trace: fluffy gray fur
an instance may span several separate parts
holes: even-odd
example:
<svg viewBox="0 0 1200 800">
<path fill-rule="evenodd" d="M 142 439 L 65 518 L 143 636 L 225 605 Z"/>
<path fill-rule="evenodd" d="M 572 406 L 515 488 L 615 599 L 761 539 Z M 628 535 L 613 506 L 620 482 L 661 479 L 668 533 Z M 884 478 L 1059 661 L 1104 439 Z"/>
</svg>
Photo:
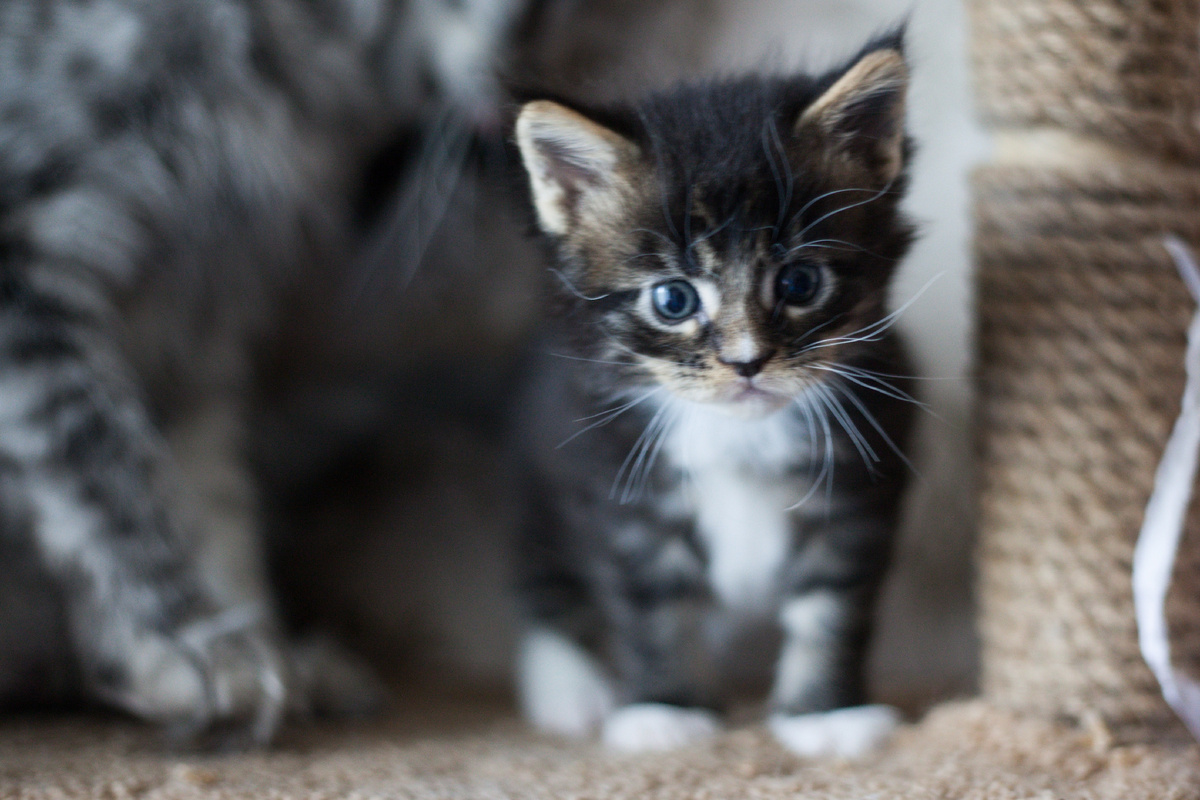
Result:
<svg viewBox="0 0 1200 800">
<path fill-rule="evenodd" d="M 352 264 L 359 237 L 354 205 L 372 155 L 404 127 L 433 125 L 447 115 L 478 130 L 493 125 L 497 98 L 493 71 L 535 9 L 515 0 L 316 0 L 92 0 L 49 0 L 0 6 L 0 591 L 0 704 L 84 695 L 188 734 L 223 731 L 267 742 L 288 710 L 318 706 L 350 710 L 375 699 L 372 684 L 329 648 L 285 645 L 263 565 L 256 486 L 246 459 L 246 421 L 255 382 L 254 349 L 275 335 L 286 299 Z"/>
</svg>

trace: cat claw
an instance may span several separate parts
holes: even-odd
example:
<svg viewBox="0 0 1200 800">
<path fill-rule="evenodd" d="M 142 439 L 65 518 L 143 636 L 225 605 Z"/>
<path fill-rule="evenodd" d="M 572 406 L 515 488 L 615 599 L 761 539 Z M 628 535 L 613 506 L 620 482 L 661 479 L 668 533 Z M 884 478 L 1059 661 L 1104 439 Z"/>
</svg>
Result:
<svg viewBox="0 0 1200 800">
<path fill-rule="evenodd" d="M 612 749 L 625 752 L 661 751 L 679 748 L 717 735 L 722 727 L 716 715 L 706 710 L 655 703 L 642 703 L 624 706 L 609 716 L 603 725 L 602 738 L 605 745 Z"/>
<path fill-rule="evenodd" d="M 851 759 L 861 758 L 880 748 L 901 724 L 901 715 L 895 707 L 884 705 L 868 705 L 838 709 L 827 712 L 793 715 L 776 714 L 767 723 L 775 737 L 785 748 L 802 757 L 837 757 Z"/>
</svg>

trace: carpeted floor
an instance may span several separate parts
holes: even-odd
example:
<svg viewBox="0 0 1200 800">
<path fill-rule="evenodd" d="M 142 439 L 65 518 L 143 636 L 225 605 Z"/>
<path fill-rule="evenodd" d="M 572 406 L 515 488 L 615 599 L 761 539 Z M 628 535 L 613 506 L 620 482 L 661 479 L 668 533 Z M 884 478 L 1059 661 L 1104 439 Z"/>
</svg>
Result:
<svg viewBox="0 0 1200 800">
<path fill-rule="evenodd" d="M 223 798 L 340 798 L 489 799 L 640 800 L 890 798 L 1151 800 L 1200 798 L 1200 747 L 1185 744 L 1117 746 L 1100 726 L 1084 731 L 1014 717 L 975 700 L 936 707 L 921 723 L 905 728 L 887 750 L 864 763 L 804 762 L 785 753 L 757 726 L 738 729 L 710 743 L 668 755 L 616 756 L 589 744 L 571 744 L 533 735 L 501 701 L 425 695 L 385 719 L 364 725 L 292 727 L 273 751 L 229 756 L 199 756 L 165 752 L 154 733 L 128 720 L 30 717 L 0 721 L 0 796 L 3 800 Z"/>
</svg>

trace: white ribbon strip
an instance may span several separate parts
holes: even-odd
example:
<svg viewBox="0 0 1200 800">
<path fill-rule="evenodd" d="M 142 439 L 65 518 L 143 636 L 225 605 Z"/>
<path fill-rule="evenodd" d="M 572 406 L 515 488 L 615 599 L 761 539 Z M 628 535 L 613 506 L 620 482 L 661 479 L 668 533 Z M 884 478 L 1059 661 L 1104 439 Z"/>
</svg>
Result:
<svg viewBox="0 0 1200 800">
<path fill-rule="evenodd" d="M 1200 685 L 1172 666 L 1165 604 L 1192 494 L 1200 448 L 1200 313 L 1198 309 L 1189 328 L 1186 356 L 1186 382 L 1180 412 L 1156 473 L 1153 492 L 1147 505 L 1143 525 L 1134 551 L 1132 582 L 1140 646 L 1143 656 L 1160 683 L 1164 698 L 1186 724 L 1194 737 L 1200 740 Z M 1194 300 L 1200 303 L 1200 270 L 1184 242 L 1173 236 L 1163 240 Z"/>
</svg>

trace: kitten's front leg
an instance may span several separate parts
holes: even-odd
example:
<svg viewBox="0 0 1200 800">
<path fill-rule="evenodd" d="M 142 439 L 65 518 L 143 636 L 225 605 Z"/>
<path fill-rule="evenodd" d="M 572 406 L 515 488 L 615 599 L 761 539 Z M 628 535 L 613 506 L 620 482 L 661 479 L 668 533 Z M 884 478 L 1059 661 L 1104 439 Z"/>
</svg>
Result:
<svg viewBox="0 0 1200 800">
<path fill-rule="evenodd" d="M 771 701 L 774 710 L 769 725 L 780 742 L 801 756 L 859 757 L 880 745 L 899 724 L 899 713 L 889 706 L 861 705 L 865 697 L 864 678 L 867 638 L 870 625 L 871 591 L 830 587 L 811 588 L 788 597 L 782 604 L 779 617 L 784 636 Z"/>
<path fill-rule="evenodd" d="M 610 613 L 614 621 L 613 642 L 624 704 L 616 709 L 605 722 L 601 735 L 608 747 L 628 751 L 664 750 L 683 746 L 715 735 L 721 729 L 718 717 L 710 710 L 715 701 L 716 681 L 714 660 L 704 633 L 704 622 L 711 610 L 711 599 L 698 580 L 690 580 L 679 574 L 681 560 L 686 562 L 687 546 L 682 538 L 668 540 L 661 547 L 640 557 L 637 566 L 628 565 L 623 569 L 626 579 L 619 596 L 611 599 Z"/>
<path fill-rule="evenodd" d="M 214 594 L 200 572 L 190 522 L 182 511 L 180 479 L 163 439 L 151 423 L 129 368 L 113 343 L 111 314 L 97 285 L 71 281 L 72 267 L 40 264 L 24 272 L 0 273 L 0 451 L 15 464 L 33 514 L 28 533 L 45 569 L 63 587 L 74 646 L 90 693 L 137 715 L 191 732 L 232 725 L 262 742 L 270 738 L 279 720 L 286 696 L 285 671 L 275 643 L 270 609 L 257 602 L 229 603 Z"/>
</svg>

